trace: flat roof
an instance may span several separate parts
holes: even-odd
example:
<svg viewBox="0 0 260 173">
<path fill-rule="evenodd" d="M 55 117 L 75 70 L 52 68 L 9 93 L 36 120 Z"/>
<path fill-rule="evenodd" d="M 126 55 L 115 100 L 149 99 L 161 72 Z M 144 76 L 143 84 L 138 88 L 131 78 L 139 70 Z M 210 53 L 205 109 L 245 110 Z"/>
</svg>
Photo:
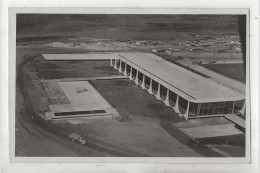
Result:
<svg viewBox="0 0 260 173">
<path fill-rule="evenodd" d="M 55 61 L 59 60 L 61 61 L 68 60 L 66 61 L 71 60 L 109 60 L 113 57 L 114 59 L 115 54 L 109 53 L 89 53 L 87 54 L 42 54 L 42 55 L 45 59 L 46 60 L 53 60 L 51 61 L 57 60 Z"/>
<path fill-rule="evenodd" d="M 245 99 L 245 96 L 239 93 L 219 84 L 192 72 L 172 63 L 165 60 L 153 54 L 149 53 L 117 53 L 123 61 L 135 68 L 140 72 L 158 82 L 179 95 L 189 101 L 198 103 L 207 102 L 235 101 Z"/>
<path fill-rule="evenodd" d="M 85 81 L 69 81 L 67 82 L 58 82 L 58 84 L 65 94 L 69 100 L 71 104 L 65 104 L 49 105 L 50 108 L 52 112 L 66 112 L 79 111 L 98 110 L 102 110 L 111 109 L 112 107 L 96 90 L 89 82 Z"/>
<path fill-rule="evenodd" d="M 196 127 L 186 128 L 179 128 L 179 130 L 180 130 L 189 136 L 193 138 L 202 138 L 217 137 L 224 136 L 235 135 L 244 134 L 244 133 L 235 127 L 233 123 L 229 123 L 231 124 L 227 124 L 208 126 L 209 125 L 205 126 Z"/>
</svg>

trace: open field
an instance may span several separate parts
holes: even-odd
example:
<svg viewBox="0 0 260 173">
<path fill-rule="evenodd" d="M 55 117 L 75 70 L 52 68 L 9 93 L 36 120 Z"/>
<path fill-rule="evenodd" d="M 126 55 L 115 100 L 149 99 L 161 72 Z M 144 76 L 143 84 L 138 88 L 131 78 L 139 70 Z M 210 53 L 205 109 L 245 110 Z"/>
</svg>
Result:
<svg viewBox="0 0 260 173">
<path fill-rule="evenodd" d="M 168 122 L 171 121 L 178 121 L 179 117 L 172 109 L 165 106 L 163 102 L 157 100 L 153 95 L 148 94 L 148 92 L 135 85 L 134 82 L 129 81 L 129 79 L 120 79 L 118 80 L 100 80 L 91 82 L 92 85 L 99 90 L 106 100 L 115 108 L 116 108 L 122 117 L 127 120 L 134 117 L 143 121 L 147 121 L 148 122 L 152 121 L 157 123 L 164 122 L 164 120 Z"/>
<path fill-rule="evenodd" d="M 27 14 L 21 14 L 17 16 L 17 28 L 18 38 L 27 37 L 35 37 L 40 35 L 42 38 L 47 37 L 47 40 L 54 39 L 59 39 L 65 36 L 81 36 L 89 38 L 129 39 L 130 38 L 161 40 L 170 40 L 191 38 L 195 34 L 200 34 L 202 38 L 209 38 L 216 33 L 225 34 L 239 31 L 238 30 L 238 26 L 239 16 L 232 16 L 216 15 L 212 16 L 202 15 L 198 16 L 190 15 L 128 15 L 127 14 L 123 15 L 76 15 L 70 14 L 66 15 L 38 14 L 31 15 Z M 30 38 L 26 39 L 30 41 Z"/>
<path fill-rule="evenodd" d="M 38 57 L 28 64 L 28 66 L 33 66 L 33 64 L 38 72 L 38 74 L 39 78 L 44 79 L 50 79 L 71 78 L 79 78 L 90 77 L 111 76 L 120 75 L 113 70 L 113 69 L 114 68 L 109 66 L 110 62 L 109 60 L 93 61 L 45 61 L 42 57 Z"/>
<path fill-rule="evenodd" d="M 233 64 L 229 63 L 231 64 L 199 64 L 202 66 L 210 70 L 214 71 L 223 75 L 239 81 L 243 83 L 246 83 L 246 74 L 245 65 L 241 63 L 242 64 L 236 63 L 237 64 Z"/>
</svg>

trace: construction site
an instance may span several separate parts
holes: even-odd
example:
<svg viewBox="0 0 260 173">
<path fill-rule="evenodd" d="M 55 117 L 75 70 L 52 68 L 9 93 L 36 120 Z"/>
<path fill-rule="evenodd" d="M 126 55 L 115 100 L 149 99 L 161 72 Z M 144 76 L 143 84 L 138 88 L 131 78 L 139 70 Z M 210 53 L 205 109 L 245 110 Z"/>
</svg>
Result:
<svg viewBox="0 0 260 173">
<path fill-rule="evenodd" d="M 248 116 L 246 106 L 246 79 L 241 50 L 233 51 L 234 46 L 239 48 L 240 44 L 237 32 L 229 32 L 208 38 L 210 34 L 193 34 L 187 31 L 192 42 L 187 42 L 188 39 L 181 35 L 172 41 L 168 39 L 159 38 L 155 41 L 143 38 L 136 39 L 117 39 L 105 38 L 101 39 L 80 37 L 51 38 L 39 40 L 20 39 L 17 45 L 16 131 L 15 156 L 43 156 L 88 157 L 245 157 L 245 145 L 246 121 Z M 87 141 L 82 145 L 77 141 L 82 138 Z M 33 144 L 31 148 L 26 147 L 29 141 Z M 202 51 L 194 51 L 198 47 L 203 47 Z M 222 52 L 216 52 L 222 45 Z"/>
<path fill-rule="evenodd" d="M 169 63 L 161 58 L 151 54 L 139 53 L 92 53 L 88 54 L 44 54 L 35 56 L 27 64 L 24 72 L 28 71 L 27 75 L 22 75 L 27 79 L 24 84 L 31 87 L 28 95 L 36 95 L 35 100 L 31 103 L 42 120 L 51 123 L 59 133 L 65 136 L 75 131 L 88 139 L 106 141 L 107 145 L 102 143 L 102 147 L 106 148 L 111 145 L 120 146 L 122 142 L 126 144 L 132 143 L 125 153 L 123 148 L 119 150 L 125 154 L 134 152 L 141 153 L 148 156 L 180 156 L 172 147 L 182 145 L 185 149 L 184 154 L 188 151 L 184 144 L 193 145 L 197 147 L 202 143 L 209 140 L 202 151 L 194 151 L 200 156 L 204 156 L 210 149 L 212 156 L 221 156 L 217 148 L 219 144 L 214 146 L 211 142 L 217 139 L 222 142 L 219 146 L 238 141 L 242 143 L 245 130 L 244 113 L 245 97 L 237 92 L 217 84 L 209 80 L 173 64 Z M 137 66 L 130 69 L 129 62 L 120 56 L 136 57 L 139 65 L 143 63 L 157 72 L 156 68 L 160 69 L 165 68 L 158 74 L 151 72 L 147 73 Z M 213 102 L 214 106 L 209 104 L 208 113 L 198 113 L 198 108 L 202 111 L 207 108 L 197 107 L 203 102 L 208 103 Z M 185 81 L 193 84 L 193 93 L 183 88 Z M 72 68 L 85 70 L 86 74 L 77 78 L 73 77 L 79 71 Z M 149 143 L 152 148 L 157 148 L 157 153 L 152 152 L 151 148 L 145 149 L 139 145 L 145 146 Z M 161 147 L 157 140 L 164 141 L 167 146 Z M 71 69 L 68 76 L 64 73 L 68 65 Z M 230 102 L 227 107 L 215 103 Z M 166 74 L 172 74 L 169 79 L 163 79 Z M 196 90 L 196 80 L 202 80 Z M 167 67 L 169 71 L 178 68 L 173 72 L 163 72 Z M 212 90 L 206 90 L 202 88 L 212 86 Z M 145 133 L 136 134 L 140 130 Z M 148 64 L 156 61 L 155 65 Z M 173 83 L 165 83 L 165 81 L 171 82 L 171 78 Z M 141 74 L 146 74 L 150 79 Z M 221 93 L 215 93 L 220 89 Z M 112 147 L 115 153 L 117 149 Z M 37 98 L 40 93 L 41 99 Z M 55 75 L 50 77 L 49 73 Z M 191 75 L 190 77 L 181 75 Z M 170 139 L 174 139 L 173 144 Z M 193 82 L 186 80 L 195 80 Z M 198 93 L 201 88 L 201 94 Z M 141 142 L 138 138 L 142 138 Z M 153 77 L 148 74 L 153 74 Z"/>
</svg>

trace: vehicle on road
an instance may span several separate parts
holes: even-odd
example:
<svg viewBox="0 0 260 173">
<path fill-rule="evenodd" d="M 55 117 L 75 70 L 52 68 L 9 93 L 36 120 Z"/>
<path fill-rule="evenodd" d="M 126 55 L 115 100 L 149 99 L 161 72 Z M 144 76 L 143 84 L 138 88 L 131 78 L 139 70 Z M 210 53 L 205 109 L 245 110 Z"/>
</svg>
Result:
<svg viewBox="0 0 260 173">
<path fill-rule="evenodd" d="M 74 142 L 74 141 L 78 141 L 79 143 L 83 145 L 87 144 L 87 140 L 85 138 L 78 134 L 74 133 L 70 133 L 69 136 L 70 139 Z"/>
</svg>

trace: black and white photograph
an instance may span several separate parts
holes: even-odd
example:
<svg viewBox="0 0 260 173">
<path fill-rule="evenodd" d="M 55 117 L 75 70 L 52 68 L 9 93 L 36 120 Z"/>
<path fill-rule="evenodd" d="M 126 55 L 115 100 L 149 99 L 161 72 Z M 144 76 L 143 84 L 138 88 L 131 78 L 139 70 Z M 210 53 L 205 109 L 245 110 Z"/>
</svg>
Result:
<svg viewBox="0 0 260 173">
<path fill-rule="evenodd" d="M 248 13 L 236 14 L 101 14 L 66 14 L 38 13 L 16 13 L 16 41 L 15 108 L 15 126 L 14 157 L 133 157 L 206 158 L 210 157 L 219 158 L 245 158 L 248 154 L 246 138 L 251 134 L 247 122 L 250 118 L 250 110 L 247 89 L 249 80 L 248 35 Z"/>
<path fill-rule="evenodd" d="M 175 172 L 184 173 L 197 172 L 201 173 L 242 172 L 259 173 L 259 166 L 259 87 L 259 9 L 257 0 L 225 1 L 196 0 L 174 1 L 155 0 L 150 2 L 146 0 L 136 2 L 111 0 L 104 1 L 74 0 L 76 1 L 61 0 L 41 2 L 5 0 L 0 2 L 0 120 L 0 173 L 23 173 L 44 172 L 55 173 L 88 172 L 139 173 L 152 172 L 159 173 Z"/>
</svg>

